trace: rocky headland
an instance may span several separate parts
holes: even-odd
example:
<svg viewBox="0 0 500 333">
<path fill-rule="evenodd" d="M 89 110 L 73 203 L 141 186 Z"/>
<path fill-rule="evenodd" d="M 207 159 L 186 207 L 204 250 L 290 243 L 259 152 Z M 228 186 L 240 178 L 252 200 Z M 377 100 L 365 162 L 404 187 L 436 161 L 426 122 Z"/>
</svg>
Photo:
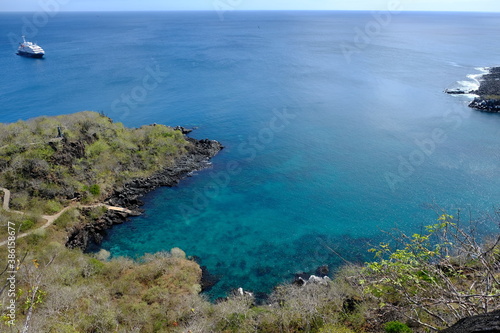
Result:
<svg viewBox="0 0 500 333">
<path fill-rule="evenodd" d="M 69 232 L 66 246 L 70 248 L 79 248 L 83 250 L 87 249 L 91 243 L 100 244 L 106 234 L 106 230 L 110 229 L 114 225 L 121 224 L 127 220 L 130 216 L 136 216 L 141 215 L 143 211 L 139 208 L 144 204 L 141 200 L 141 197 L 159 187 L 171 187 L 177 185 L 179 181 L 186 177 L 192 172 L 200 170 L 209 166 L 209 159 L 215 156 L 223 147 L 220 143 L 214 140 L 186 138 L 186 140 L 192 144 L 188 149 L 187 153 L 177 159 L 172 167 L 163 170 L 149 177 L 133 179 L 114 191 L 104 202 L 109 205 L 126 208 L 132 212 L 122 212 L 109 210 L 105 215 L 90 223 L 82 225 L 78 225 Z M 181 127 L 173 128 L 186 134 L 192 131 Z"/>
<path fill-rule="evenodd" d="M 449 94 L 469 94 L 478 95 L 469 105 L 469 107 L 482 111 L 495 113 L 500 111 L 500 67 L 493 67 L 488 69 L 488 73 L 481 76 L 479 80 L 480 85 L 478 89 L 474 90 L 452 89 L 445 91 Z"/>
</svg>

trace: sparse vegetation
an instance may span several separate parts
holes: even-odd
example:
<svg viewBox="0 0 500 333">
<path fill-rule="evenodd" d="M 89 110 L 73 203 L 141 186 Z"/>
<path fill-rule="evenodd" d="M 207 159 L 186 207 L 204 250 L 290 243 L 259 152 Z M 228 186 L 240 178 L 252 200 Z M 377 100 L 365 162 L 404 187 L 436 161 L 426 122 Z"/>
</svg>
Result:
<svg viewBox="0 0 500 333">
<path fill-rule="evenodd" d="M 42 117 L 10 124 L 0 124 L 0 184 L 12 191 L 12 209 L 38 211 L 49 214 L 59 211 L 62 205 L 66 205 L 69 200 L 77 198 L 88 203 L 96 201 L 110 192 L 113 187 L 133 178 L 147 176 L 172 164 L 175 158 L 184 153 L 189 145 L 180 131 L 161 125 L 152 125 L 134 129 L 127 129 L 120 123 L 113 123 L 111 119 L 94 112 L 81 112 L 76 114 L 54 117 Z M 57 138 L 58 127 L 62 128 L 63 138 Z"/>
<path fill-rule="evenodd" d="M 307 332 L 330 333 L 374 332 L 403 333 L 433 331 L 450 325 L 470 312 L 483 313 L 499 307 L 498 285 L 500 248 L 497 242 L 475 249 L 477 255 L 470 254 L 467 242 L 438 242 L 445 233 L 448 241 L 462 233 L 445 214 L 438 224 L 428 227 L 426 235 L 399 236 L 400 246 L 392 251 L 384 242 L 375 251 L 380 260 L 359 266 L 349 265 L 338 271 L 330 283 L 299 286 L 288 284 L 277 287 L 265 305 L 257 305 L 252 295 L 236 292 L 225 301 L 212 304 L 199 295 L 201 270 L 195 262 L 185 259 L 181 249 L 146 256 L 136 261 L 124 258 L 109 259 L 109 254 L 104 251 L 91 255 L 66 248 L 59 242 L 65 234 L 63 228 L 77 219 L 99 216 L 97 211 L 71 209 L 61 216 L 54 226 L 18 240 L 19 266 L 17 328 L 23 327 L 31 310 L 30 332 L 265 332 Z M 4 305 L 7 299 L 4 292 L 0 298 Z M 468 300 L 461 303 L 456 303 L 462 296 Z M 5 265 L 4 258 L 0 258 L 0 265 Z M 441 318 L 450 320 L 445 324 Z"/>
<path fill-rule="evenodd" d="M 96 254 L 87 254 L 64 247 L 68 230 L 102 217 L 106 212 L 105 207 L 69 208 L 47 229 L 36 229 L 44 222 L 40 215 L 58 212 L 75 196 L 82 202 L 95 202 L 104 197 L 113 186 L 132 177 L 143 176 L 169 164 L 188 144 L 180 133 L 164 126 L 150 126 L 129 130 L 99 114 L 86 112 L 71 116 L 36 119 L 32 121 L 0 126 L 0 184 L 13 190 L 13 206 L 30 214 L 0 211 L 0 240 L 6 239 L 7 222 L 12 222 L 18 232 L 33 231 L 29 236 L 16 241 L 16 323 L 10 326 L 6 305 L 9 301 L 6 286 L 7 256 L 0 257 L 0 332 L 70 332 L 74 333 L 123 332 L 194 332 L 333 333 L 373 332 L 402 333 L 437 331 L 468 315 L 487 312 L 500 307 L 500 237 L 481 243 L 475 233 L 461 226 L 459 219 L 445 214 L 440 217 L 437 224 L 427 227 L 425 233 L 408 236 L 401 233 L 395 234 L 393 241 L 381 244 L 374 249 L 375 261 L 361 265 L 347 265 L 338 270 L 329 283 L 309 283 L 304 286 L 286 284 L 276 287 L 266 304 L 258 304 L 252 294 L 236 292 L 223 301 L 213 304 L 200 295 L 201 268 L 193 261 L 189 260 L 181 249 L 175 248 L 168 252 L 147 255 L 135 261 L 127 258 L 110 258 L 110 253 L 103 250 Z M 63 127 L 65 140 L 53 141 L 58 125 Z"/>
<path fill-rule="evenodd" d="M 389 322 L 384 325 L 384 329 L 386 333 L 411 333 L 412 331 L 407 325 L 398 321 L 392 321 L 390 322 Z"/>
</svg>

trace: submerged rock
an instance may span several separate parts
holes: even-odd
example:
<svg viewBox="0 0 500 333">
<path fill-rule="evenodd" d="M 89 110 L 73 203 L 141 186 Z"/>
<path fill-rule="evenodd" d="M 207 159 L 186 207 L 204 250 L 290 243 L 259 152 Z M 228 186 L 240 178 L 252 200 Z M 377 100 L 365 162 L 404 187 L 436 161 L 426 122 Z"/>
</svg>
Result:
<svg viewBox="0 0 500 333">
<path fill-rule="evenodd" d="M 324 265 L 319 267 L 316 269 L 315 275 L 320 277 L 324 277 L 329 275 L 329 267 L 328 265 Z"/>
<path fill-rule="evenodd" d="M 220 280 L 220 277 L 212 274 L 209 272 L 206 266 L 201 266 L 202 273 L 201 282 L 201 288 L 203 292 L 211 290 Z"/>
</svg>

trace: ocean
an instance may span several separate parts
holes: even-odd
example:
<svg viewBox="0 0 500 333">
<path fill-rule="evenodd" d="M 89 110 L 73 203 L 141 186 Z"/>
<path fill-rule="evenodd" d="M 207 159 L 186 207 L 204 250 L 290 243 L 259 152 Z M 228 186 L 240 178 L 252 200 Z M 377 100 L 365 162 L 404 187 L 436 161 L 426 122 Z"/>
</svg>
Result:
<svg viewBox="0 0 500 333">
<path fill-rule="evenodd" d="M 423 226 L 434 223 L 441 212 L 481 218 L 496 211 L 500 189 L 500 115 L 477 112 L 466 107 L 472 96 L 451 96 L 442 92 L 448 88 L 477 85 L 477 74 L 499 63 L 500 14 L 472 13 L 326 12 L 248 12 L 233 10 L 220 17 L 217 12 L 19 13 L 0 13 L 0 122 L 11 122 L 43 115 L 51 116 L 86 110 L 100 111 L 129 127 L 158 123 L 195 128 L 192 137 L 216 139 L 226 146 L 207 169 L 196 173 L 176 187 L 158 189 L 145 197 L 145 214 L 111 230 L 101 246 L 113 255 L 134 257 L 178 247 L 198 260 L 221 280 L 207 295 L 213 299 L 240 287 L 253 292 L 270 292 L 276 285 L 290 281 L 297 272 L 314 272 L 320 265 L 329 265 L 332 272 L 346 261 L 361 262 L 373 259 L 366 249 L 388 238 L 385 232 L 397 228 L 409 234 L 422 231 Z M 27 59 L 14 54 L 22 34 L 46 49 L 45 59 Z M 492 221 L 481 226 L 483 233 L 497 232 Z"/>
</svg>

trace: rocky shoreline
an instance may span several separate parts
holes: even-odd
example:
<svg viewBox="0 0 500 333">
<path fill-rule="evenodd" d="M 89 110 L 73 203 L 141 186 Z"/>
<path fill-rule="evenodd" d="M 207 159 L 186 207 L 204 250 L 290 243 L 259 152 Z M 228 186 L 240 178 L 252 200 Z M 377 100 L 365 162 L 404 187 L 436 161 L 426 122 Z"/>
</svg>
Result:
<svg viewBox="0 0 500 333">
<path fill-rule="evenodd" d="M 127 183 L 121 188 L 115 190 L 114 193 L 105 200 L 106 204 L 113 206 L 123 207 L 132 211 L 132 213 L 119 212 L 109 210 L 105 215 L 89 224 L 80 225 L 72 229 L 68 234 L 68 238 L 66 244 L 67 248 L 79 248 L 85 251 L 92 244 L 100 244 L 106 234 L 106 230 L 110 229 L 115 225 L 124 223 L 128 217 L 140 215 L 143 211 L 139 208 L 144 204 L 139 198 L 159 187 L 171 187 L 176 185 L 191 173 L 195 171 L 201 170 L 209 166 L 209 160 L 217 154 L 223 147 L 220 143 L 214 140 L 186 138 L 192 145 L 188 152 L 177 160 L 174 166 L 163 170 L 150 177 L 135 179 Z M 174 128 L 181 131 L 184 135 L 192 131 L 181 127 L 180 127 Z"/>
<path fill-rule="evenodd" d="M 449 94 L 471 94 L 478 95 L 469 105 L 469 107 L 485 112 L 495 113 L 500 112 L 500 67 L 493 67 L 488 69 L 488 73 L 481 76 L 479 80 L 480 84 L 479 88 L 476 90 L 464 90 L 458 89 L 448 90 L 444 91 Z"/>
</svg>

